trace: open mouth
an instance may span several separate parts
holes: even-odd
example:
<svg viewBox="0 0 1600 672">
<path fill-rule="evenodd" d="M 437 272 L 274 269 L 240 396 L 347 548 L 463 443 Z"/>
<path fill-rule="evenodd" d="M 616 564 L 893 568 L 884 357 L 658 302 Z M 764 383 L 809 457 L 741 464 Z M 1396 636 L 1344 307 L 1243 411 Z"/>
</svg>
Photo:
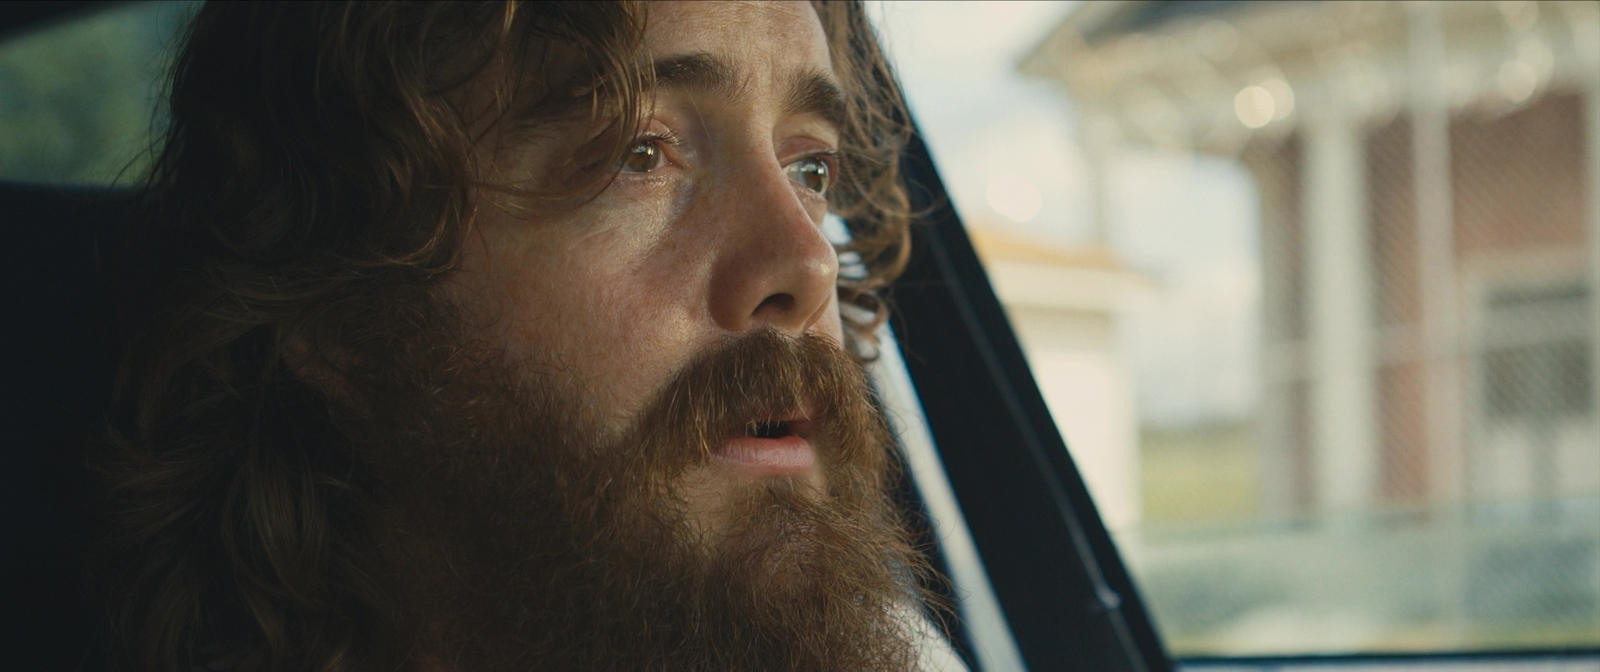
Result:
<svg viewBox="0 0 1600 672">
<path fill-rule="evenodd" d="M 756 420 L 747 424 L 745 430 L 746 436 L 757 438 L 772 439 L 779 439 L 794 434 L 790 421 L 780 420 Z"/>
<path fill-rule="evenodd" d="M 756 475 L 796 475 L 810 472 L 817 458 L 810 440 L 812 422 L 803 415 L 797 417 L 782 419 L 758 419 L 747 422 L 740 433 L 733 436 L 715 453 L 724 462 L 738 465 L 743 471 Z"/>
</svg>

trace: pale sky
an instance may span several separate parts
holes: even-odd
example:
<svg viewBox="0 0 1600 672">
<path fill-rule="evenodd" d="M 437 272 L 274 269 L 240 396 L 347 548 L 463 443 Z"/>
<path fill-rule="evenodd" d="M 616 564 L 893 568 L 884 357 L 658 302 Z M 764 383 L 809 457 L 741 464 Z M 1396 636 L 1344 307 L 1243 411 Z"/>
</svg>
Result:
<svg viewBox="0 0 1600 672">
<path fill-rule="evenodd" d="M 1084 242 L 1091 231 L 1086 169 L 1074 140 L 1073 112 L 1065 95 L 1051 82 L 1023 78 L 1015 72 L 1018 60 L 1074 8 L 1075 2 L 868 2 L 869 11 L 896 66 L 913 114 L 925 135 L 956 206 L 965 220 L 1000 223 L 1018 232 L 1067 244 Z M 1120 343 L 1135 374 L 1141 421 L 1168 425 L 1247 416 L 1258 402 L 1256 313 L 1259 293 L 1254 185 L 1241 167 L 1226 159 L 1153 154 L 1133 147 L 1112 168 L 1109 244 L 1132 266 L 1154 277 L 1163 289 L 1123 317 Z"/>
</svg>

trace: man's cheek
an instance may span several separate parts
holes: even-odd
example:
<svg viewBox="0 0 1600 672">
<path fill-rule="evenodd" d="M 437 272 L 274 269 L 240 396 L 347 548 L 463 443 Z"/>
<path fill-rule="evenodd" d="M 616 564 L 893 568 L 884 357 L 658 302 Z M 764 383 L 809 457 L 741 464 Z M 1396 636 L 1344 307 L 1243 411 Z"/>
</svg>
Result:
<svg viewBox="0 0 1600 672">
<path fill-rule="evenodd" d="M 819 321 L 817 331 L 827 336 L 841 346 L 845 345 L 844 341 L 843 320 L 837 295 L 835 295 L 824 310 L 824 313 Z"/>
</svg>

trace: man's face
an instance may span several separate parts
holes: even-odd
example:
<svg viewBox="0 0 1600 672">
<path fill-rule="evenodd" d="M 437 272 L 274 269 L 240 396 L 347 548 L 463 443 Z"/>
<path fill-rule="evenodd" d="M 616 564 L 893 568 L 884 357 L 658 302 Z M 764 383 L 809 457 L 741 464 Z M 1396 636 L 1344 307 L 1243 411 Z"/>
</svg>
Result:
<svg viewBox="0 0 1600 672">
<path fill-rule="evenodd" d="M 563 212 L 533 214 L 487 199 L 480 204 L 475 228 L 445 295 L 464 309 L 485 342 L 549 375 L 544 382 L 574 400 L 580 422 L 607 437 L 619 436 L 635 425 L 663 385 L 693 357 L 738 336 L 767 327 L 791 335 L 810 333 L 840 343 L 843 337 L 836 295 L 838 255 L 819 229 L 827 208 L 824 192 L 838 170 L 832 155 L 838 144 L 838 91 L 824 32 L 809 3 L 681 3 L 650 4 L 645 42 L 660 81 L 653 105 L 611 184 L 592 200 Z M 757 483 L 784 478 L 817 493 L 826 485 L 806 419 L 812 410 L 801 406 L 780 417 L 750 418 L 760 431 L 712 438 L 712 459 L 691 469 L 680 485 L 695 523 L 705 532 L 724 528 L 722 502 Z M 592 135 L 582 126 L 499 136 L 495 175 L 508 182 L 539 185 L 561 180 Z"/>
</svg>

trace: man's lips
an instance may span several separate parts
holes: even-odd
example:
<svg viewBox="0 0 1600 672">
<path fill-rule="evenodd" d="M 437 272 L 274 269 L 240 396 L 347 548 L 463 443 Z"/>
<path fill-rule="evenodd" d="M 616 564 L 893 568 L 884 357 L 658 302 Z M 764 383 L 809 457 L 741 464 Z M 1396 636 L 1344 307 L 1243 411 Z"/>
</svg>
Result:
<svg viewBox="0 0 1600 672">
<path fill-rule="evenodd" d="M 751 423 L 742 434 L 731 436 L 714 455 L 715 459 L 756 475 L 767 476 L 788 476 L 803 475 L 813 470 L 816 460 L 815 451 L 811 442 L 813 422 L 805 418 Z"/>
</svg>

